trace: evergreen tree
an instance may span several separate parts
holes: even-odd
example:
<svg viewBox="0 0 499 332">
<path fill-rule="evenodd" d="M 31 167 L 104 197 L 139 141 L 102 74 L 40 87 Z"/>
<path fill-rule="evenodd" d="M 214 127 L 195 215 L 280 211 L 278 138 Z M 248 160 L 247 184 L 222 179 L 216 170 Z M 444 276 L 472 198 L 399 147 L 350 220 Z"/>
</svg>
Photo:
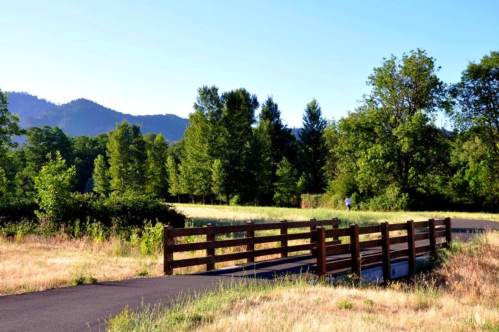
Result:
<svg viewBox="0 0 499 332">
<path fill-rule="evenodd" d="M 325 186 L 325 166 L 327 149 L 324 134 L 325 129 L 327 125 L 327 121 L 322 116 L 321 108 L 314 98 L 307 106 L 303 118 L 303 127 L 300 133 L 301 164 L 303 171 L 300 181 L 300 191 L 303 193 L 309 193 L 316 194 L 324 192 Z"/>
<path fill-rule="evenodd" d="M 274 200 L 277 205 L 284 206 L 288 206 L 297 205 L 298 199 L 298 189 L 296 177 L 297 173 L 296 169 L 290 164 L 286 157 L 284 157 L 278 165 L 277 172 L 278 180 L 275 184 L 275 191 Z"/>
<path fill-rule="evenodd" d="M 260 120 L 257 126 L 259 136 L 269 141 L 266 144 L 266 150 L 262 151 L 263 157 L 268 159 L 271 165 L 271 172 L 268 184 L 271 190 L 269 197 L 271 201 L 274 194 L 273 183 L 277 182 L 277 174 L 276 176 L 277 167 L 282 158 L 286 157 L 291 164 L 295 165 L 297 162 L 297 145 L 295 136 L 292 134 L 291 129 L 281 122 L 281 113 L 278 107 L 278 104 L 274 102 L 273 98 L 270 97 L 263 103 L 260 115 Z"/>
<path fill-rule="evenodd" d="M 104 196 L 108 196 L 111 191 L 111 187 L 109 175 L 109 171 L 106 160 L 103 155 L 99 154 L 94 162 L 93 185 L 94 183 L 93 191 L 98 193 Z"/>
</svg>

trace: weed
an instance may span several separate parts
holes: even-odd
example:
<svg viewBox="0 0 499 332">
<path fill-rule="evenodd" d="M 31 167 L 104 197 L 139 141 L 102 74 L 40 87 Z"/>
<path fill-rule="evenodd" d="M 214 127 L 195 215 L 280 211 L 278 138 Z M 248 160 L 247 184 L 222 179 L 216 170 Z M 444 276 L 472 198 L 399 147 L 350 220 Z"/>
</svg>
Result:
<svg viewBox="0 0 499 332">
<path fill-rule="evenodd" d="M 349 310 L 353 308 L 354 304 L 350 301 L 346 299 L 342 300 L 337 303 L 338 308 L 342 310 Z"/>
</svg>

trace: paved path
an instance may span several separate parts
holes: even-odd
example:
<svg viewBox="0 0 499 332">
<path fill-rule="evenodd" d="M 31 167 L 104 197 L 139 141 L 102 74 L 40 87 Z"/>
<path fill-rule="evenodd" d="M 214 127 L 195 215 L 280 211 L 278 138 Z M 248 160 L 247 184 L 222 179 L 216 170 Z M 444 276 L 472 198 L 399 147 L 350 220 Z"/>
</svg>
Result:
<svg viewBox="0 0 499 332">
<path fill-rule="evenodd" d="M 168 305 L 171 299 L 177 298 L 180 294 L 190 292 L 198 292 L 218 285 L 221 280 L 243 281 L 250 277 L 269 279 L 285 273 L 293 273 L 306 272 L 315 261 L 309 257 L 284 259 L 248 265 L 243 268 L 239 267 L 224 269 L 192 275 L 175 276 L 135 279 L 119 282 L 111 282 L 50 290 L 41 292 L 0 297 L 0 332 L 15 331 L 88 331 L 105 330 L 104 320 L 121 312 L 127 305 L 131 311 L 141 307 L 141 303 L 150 304 L 163 303 Z M 487 221 L 459 220 L 452 220 L 453 238 L 469 239 L 473 230 L 494 229 L 499 229 L 499 223 Z"/>
</svg>

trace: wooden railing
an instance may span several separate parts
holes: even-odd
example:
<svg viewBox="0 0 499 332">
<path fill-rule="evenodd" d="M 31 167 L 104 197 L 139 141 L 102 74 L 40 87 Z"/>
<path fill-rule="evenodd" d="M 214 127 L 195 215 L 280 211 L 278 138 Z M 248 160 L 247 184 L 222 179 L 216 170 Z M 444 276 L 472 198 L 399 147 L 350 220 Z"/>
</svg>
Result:
<svg viewBox="0 0 499 332">
<path fill-rule="evenodd" d="M 287 258 L 289 253 L 312 250 L 316 248 L 316 228 L 320 227 L 325 230 L 324 226 L 331 226 L 337 230 L 341 221 L 336 218 L 329 220 L 314 220 L 299 222 L 289 222 L 285 220 L 277 223 L 262 223 L 256 224 L 250 221 L 246 225 L 216 226 L 209 224 L 205 227 L 176 229 L 170 226 L 164 226 L 164 273 L 171 275 L 174 268 L 205 265 L 207 271 L 214 269 L 216 263 L 245 259 L 247 263 L 253 263 L 257 257 L 279 255 Z M 174 253 L 197 251 L 205 249 L 205 257 L 174 259 Z M 216 255 L 214 250 L 220 248 L 241 247 L 245 247 L 243 252 Z M 245 237 L 232 239 L 217 240 L 217 235 L 235 233 L 244 232 Z M 207 241 L 192 243 L 186 243 L 185 239 L 193 236 L 205 236 Z M 277 230 L 281 233 L 277 235 L 255 236 L 255 231 L 267 231 L 270 230 Z M 275 243 L 273 248 L 255 250 L 255 244 Z M 288 234 L 288 229 L 298 229 L 300 228 L 308 228 L 307 232 Z M 290 245 L 288 241 L 310 239 L 310 243 Z M 340 243 L 334 236 L 328 244 L 335 244 Z"/>
<path fill-rule="evenodd" d="M 383 281 L 391 280 L 391 263 L 400 259 L 408 260 L 409 270 L 409 276 L 414 273 L 416 265 L 416 257 L 428 253 L 435 258 L 437 254 L 437 249 L 446 246 L 452 241 L 451 228 L 451 218 L 446 218 L 439 220 L 431 219 L 427 221 L 415 222 L 411 220 L 401 224 L 391 224 L 385 222 L 375 226 L 360 227 L 354 223 L 347 228 L 327 230 L 321 226 L 316 229 L 317 247 L 313 252 L 317 260 L 315 271 L 319 276 L 324 276 L 329 273 L 348 270 L 360 276 L 361 268 L 383 265 Z M 332 238 L 336 240 L 342 237 L 349 237 L 349 244 L 328 244 L 327 239 Z M 349 254 L 349 258 L 327 262 L 327 255 Z M 360 241 L 359 236 L 368 234 L 380 234 L 380 239 Z M 361 250 L 381 247 L 381 252 L 361 256 Z M 406 231 L 407 235 L 402 236 L 390 237 L 391 231 Z M 391 245 L 406 243 L 408 248 L 391 250 Z M 418 246 L 416 242 L 422 240 L 430 240 Z M 437 228 L 437 226 L 445 226 L 445 229 Z M 444 242 L 438 240 L 444 238 Z"/>
</svg>

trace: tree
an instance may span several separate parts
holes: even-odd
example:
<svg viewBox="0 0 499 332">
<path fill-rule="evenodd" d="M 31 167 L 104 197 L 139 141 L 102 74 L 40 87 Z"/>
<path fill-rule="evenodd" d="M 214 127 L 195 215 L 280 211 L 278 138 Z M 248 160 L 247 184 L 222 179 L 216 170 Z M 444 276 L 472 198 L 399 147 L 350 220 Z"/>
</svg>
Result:
<svg viewBox="0 0 499 332">
<path fill-rule="evenodd" d="M 212 179 L 212 191 L 220 201 L 226 201 L 229 205 L 229 198 L 226 194 L 227 190 L 225 186 L 227 182 L 225 170 L 220 160 L 216 158 L 213 163 L 211 181 Z"/>
<path fill-rule="evenodd" d="M 389 59 L 385 59 L 381 67 L 374 69 L 374 73 L 369 76 L 368 85 L 372 86 L 372 92 L 365 97 L 364 104 L 346 118 L 339 120 L 337 128 L 339 136 L 337 156 L 342 156 L 342 168 L 351 170 L 360 194 L 366 198 L 381 197 L 382 207 L 377 206 L 372 208 L 392 209 L 397 208 L 407 208 L 409 204 L 419 204 L 418 208 L 424 208 L 423 203 L 431 202 L 430 197 L 435 194 L 434 184 L 438 181 L 438 177 L 445 173 L 449 146 L 444 132 L 435 126 L 433 118 L 437 112 L 449 109 L 450 104 L 446 87 L 437 77 L 434 60 L 421 50 L 402 55 L 401 61 L 393 56 Z M 345 178 L 344 184 L 352 183 L 351 174 L 342 173 Z M 343 167 L 344 163 L 350 166 Z"/>
<path fill-rule="evenodd" d="M 23 132 L 18 125 L 19 118 L 9 112 L 7 106 L 7 96 L 3 94 L 0 89 L 0 198 L 4 197 L 7 193 L 15 190 L 11 184 L 14 179 L 16 173 L 12 158 L 9 155 L 9 150 L 17 146 L 17 144 L 12 141 L 12 137 L 21 135 Z"/>
<path fill-rule="evenodd" d="M 49 161 L 47 158 L 48 155 L 55 155 L 56 151 L 59 151 L 63 159 L 69 162 L 73 161 L 73 151 L 71 141 L 67 135 L 62 130 L 56 126 L 52 127 L 48 126 L 44 126 L 41 128 L 35 127 L 31 127 L 26 131 L 27 141 L 27 158 L 28 166 L 33 168 L 34 172 L 38 172 L 45 163 Z"/>
<path fill-rule="evenodd" d="M 76 182 L 76 190 L 80 192 L 86 192 L 91 182 L 92 174 L 94 170 L 94 162 L 98 155 L 104 155 L 106 151 L 107 134 L 100 134 L 99 136 L 93 137 L 82 135 L 75 137 L 72 141 L 72 147 L 73 163 L 76 168 Z"/>
<path fill-rule="evenodd" d="M 321 108 L 314 98 L 307 106 L 303 118 L 303 127 L 300 133 L 301 164 L 303 169 L 303 173 L 300 179 L 300 189 L 302 193 L 309 193 L 316 194 L 324 192 L 325 186 L 325 175 L 326 147 L 324 133 L 327 122 L 322 116 Z"/>
<path fill-rule="evenodd" d="M 468 185 L 468 195 L 474 198 L 476 204 L 489 208 L 497 204 L 499 200 L 499 180 L 497 176 L 499 170 L 499 52 L 493 52 L 483 57 L 479 63 L 470 63 L 467 68 L 462 74 L 461 81 L 453 86 L 452 93 L 458 104 L 453 113 L 454 118 L 461 134 L 460 138 L 461 144 L 455 146 L 453 164 L 462 167 L 459 177 L 464 178 Z"/>
<path fill-rule="evenodd" d="M 277 205 L 283 206 L 283 205 L 287 206 L 296 205 L 298 201 L 298 189 L 296 177 L 297 173 L 296 169 L 290 164 L 285 156 L 278 165 L 277 171 L 278 181 L 274 184 L 276 188 L 274 200 Z"/>
<path fill-rule="evenodd" d="M 184 137 L 184 154 L 181 162 L 185 169 L 183 176 L 188 177 L 187 181 L 192 185 L 186 186 L 191 189 L 190 195 L 202 196 L 204 201 L 204 197 L 211 194 L 211 169 L 212 159 L 210 155 L 209 124 L 207 117 L 200 109 L 189 115 L 189 127 L 186 129 Z"/>
<path fill-rule="evenodd" d="M 174 158 L 172 156 L 168 156 L 167 161 L 168 180 L 169 184 L 168 191 L 173 197 L 177 196 L 180 203 L 180 196 L 182 193 L 179 181 L 179 177 L 177 165 Z"/>
<path fill-rule="evenodd" d="M 43 212 L 37 212 L 40 217 L 44 215 L 52 221 L 57 222 L 65 221 L 63 218 L 65 209 L 68 205 L 71 199 L 71 191 L 73 187 L 76 174 L 74 165 L 68 168 L 65 161 L 57 151 L 53 158 L 51 154 L 46 157 L 49 161 L 41 170 L 35 180 L 35 189 L 37 190 L 39 206 Z"/>
<path fill-rule="evenodd" d="M 166 198 L 168 195 L 168 172 L 166 163 L 168 155 L 168 144 L 163 135 L 161 134 L 155 136 L 153 141 L 148 150 L 148 163 L 147 186 L 147 192 L 161 198 Z"/>
<path fill-rule="evenodd" d="M 221 144 L 219 154 L 219 158 L 225 174 L 225 181 L 224 185 L 226 200 L 229 205 L 230 195 L 243 193 L 246 187 L 248 178 L 247 177 L 248 171 L 245 165 L 250 156 L 249 154 L 248 143 L 252 136 L 252 126 L 255 121 L 255 111 L 259 104 L 256 96 L 251 94 L 244 89 L 239 89 L 224 93 L 221 98 L 223 107 L 220 118 L 221 130 Z"/>
<path fill-rule="evenodd" d="M 118 194 L 122 194 L 128 191 L 133 191 L 139 193 L 145 193 L 147 158 L 147 152 L 145 142 L 140 132 L 140 127 L 134 125 L 130 126 L 125 119 L 121 124 L 117 124 L 115 130 L 109 133 L 109 140 L 107 146 L 107 153 L 109 160 L 110 168 L 109 170 L 111 178 L 111 189 Z"/>
<path fill-rule="evenodd" d="M 94 162 L 93 185 L 94 183 L 93 191 L 94 191 L 104 196 L 108 196 L 111 191 L 111 186 L 110 182 L 109 171 L 107 163 L 103 155 L 99 154 Z"/>
<path fill-rule="evenodd" d="M 264 163 L 261 168 L 266 169 L 265 163 L 270 163 L 270 179 L 265 180 L 265 183 L 260 184 L 265 193 L 265 188 L 269 189 L 270 202 L 274 194 L 273 184 L 278 180 L 276 175 L 277 167 L 282 158 L 286 157 L 291 164 L 295 165 L 297 162 L 297 148 L 296 139 L 289 128 L 283 123 L 280 116 L 281 114 L 277 102 L 276 104 L 271 96 L 263 103 L 255 133 L 263 143 L 262 151 L 258 155 L 263 159 Z"/>
</svg>

